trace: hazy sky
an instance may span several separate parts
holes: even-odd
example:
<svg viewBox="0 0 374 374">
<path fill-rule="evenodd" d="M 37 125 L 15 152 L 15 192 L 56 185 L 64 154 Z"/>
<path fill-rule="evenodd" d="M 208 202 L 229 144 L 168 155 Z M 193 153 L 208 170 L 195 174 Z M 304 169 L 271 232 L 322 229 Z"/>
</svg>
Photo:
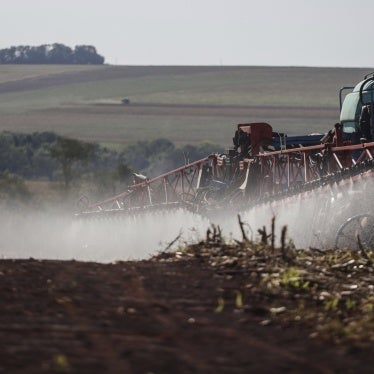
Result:
<svg viewBox="0 0 374 374">
<path fill-rule="evenodd" d="M 1 0 L 0 49 L 15 45 L 37 45 L 57 42 L 73 47 L 78 44 L 93 44 L 106 59 L 106 63 L 132 65 L 263 65 L 374 67 L 373 28 L 374 0 L 196 0 Z"/>
</svg>

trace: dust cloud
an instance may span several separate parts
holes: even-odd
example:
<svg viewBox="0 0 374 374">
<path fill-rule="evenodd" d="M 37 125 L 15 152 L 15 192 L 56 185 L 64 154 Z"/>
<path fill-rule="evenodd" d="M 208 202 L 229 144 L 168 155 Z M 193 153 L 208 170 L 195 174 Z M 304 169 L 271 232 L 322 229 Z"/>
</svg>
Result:
<svg viewBox="0 0 374 374">
<path fill-rule="evenodd" d="M 26 258 L 92 261 L 105 263 L 118 260 L 145 259 L 168 247 L 174 240 L 173 249 L 205 238 L 206 231 L 212 224 L 220 226 L 224 240 L 241 239 L 241 234 L 236 213 L 221 214 L 209 219 L 182 209 L 160 212 L 155 212 L 145 215 L 107 219 L 76 219 L 73 214 L 52 210 L 38 211 L 1 211 L 0 216 L 0 257 L 9 259 Z M 372 196 L 374 191 L 372 178 L 359 181 L 346 183 L 344 187 L 336 185 L 329 186 L 275 203 L 259 205 L 255 208 L 240 213 L 249 238 L 258 239 L 257 230 L 265 226 L 270 234 L 271 218 L 275 217 L 276 246 L 280 244 L 281 228 L 287 224 L 287 238 L 292 240 L 297 248 L 306 248 L 311 246 L 323 249 L 333 247 L 337 230 L 347 219 L 355 214 L 373 212 Z"/>
<path fill-rule="evenodd" d="M 160 212 L 132 217 L 125 217 L 109 219 L 78 219 L 72 215 L 52 210 L 40 212 L 31 211 L 15 212 L 2 212 L 0 216 L 0 257 L 11 259 L 22 258 L 49 259 L 92 261 L 105 263 L 119 260 L 144 259 L 168 247 L 169 244 L 175 240 L 174 247 L 190 242 L 200 240 L 199 233 L 196 228 L 204 227 L 207 221 L 200 216 L 180 210 L 175 210 L 168 212 Z"/>
<path fill-rule="evenodd" d="M 370 225 L 374 220 L 372 216 L 374 212 L 373 200 L 374 192 L 374 183 L 373 178 L 364 178 L 360 176 L 353 180 L 349 179 L 342 183 L 321 187 L 315 190 L 275 202 L 258 205 L 250 210 L 245 210 L 239 214 L 247 230 L 247 236 L 252 240 L 258 238 L 258 229 L 265 226 L 267 233 L 271 233 L 271 219 L 275 216 L 275 244 L 280 245 L 282 227 L 287 226 L 287 242 L 292 241 L 296 248 L 303 249 L 313 247 L 321 249 L 335 248 L 337 233 L 342 226 L 350 218 L 360 214 L 365 214 L 371 217 L 369 221 Z M 212 220 L 219 223 L 225 233 L 229 233 L 232 237 L 240 239 L 241 235 L 239 229 L 237 217 L 232 215 L 223 215 Z M 372 237 L 373 227 L 358 227 L 357 233 Z M 353 232 L 351 240 L 339 242 L 339 245 L 357 245 Z M 356 222 L 359 226 L 363 223 Z"/>
</svg>

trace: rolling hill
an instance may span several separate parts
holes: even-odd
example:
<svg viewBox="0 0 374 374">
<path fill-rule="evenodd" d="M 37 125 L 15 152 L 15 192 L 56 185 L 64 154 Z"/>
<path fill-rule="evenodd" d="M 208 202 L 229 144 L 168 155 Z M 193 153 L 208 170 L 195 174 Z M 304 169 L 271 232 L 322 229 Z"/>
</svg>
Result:
<svg viewBox="0 0 374 374">
<path fill-rule="evenodd" d="M 356 84 L 371 69 L 343 68 L 271 67 L 173 66 L 80 66 L 58 65 L 2 65 L 0 69 L 0 131 L 32 132 L 48 130 L 63 135 L 103 143 L 123 144 L 146 139 L 167 138 L 178 144 L 194 143 L 206 141 L 230 147 L 234 127 L 236 123 L 262 121 L 269 122 L 274 129 L 292 134 L 325 132 L 338 120 L 339 112 L 338 90 L 341 86 Z M 121 105 L 122 98 L 129 98 L 129 105 Z"/>
</svg>

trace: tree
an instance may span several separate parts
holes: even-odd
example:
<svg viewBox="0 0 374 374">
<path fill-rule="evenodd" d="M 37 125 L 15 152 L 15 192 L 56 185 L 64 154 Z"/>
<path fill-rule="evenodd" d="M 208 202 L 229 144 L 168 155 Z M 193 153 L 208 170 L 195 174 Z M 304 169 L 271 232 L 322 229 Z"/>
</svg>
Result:
<svg viewBox="0 0 374 374">
<path fill-rule="evenodd" d="M 130 181 L 134 171 L 125 163 L 121 163 L 119 164 L 118 164 L 115 170 L 116 179 L 120 180 L 118 181 L 121 182 L 128 182 Z"/>
<path fill-rule="evenodd" d="M 12 47 L 0 50 L 0 64 L 104 64 L 104 57 L 98 54 L 95 47 L 90 45 L 82 45 L 76 46 L 74 50 L 60 43 L 55 43 L 53 44 L 48 44 L 37 46 L 12 46 Z"/>
<path fill-rule="evenodd" d="M 10 207 L 13 206 L 13 207 L 20 203 L 26 203 L 31 199 L 31 195 L 25 184 L 24 180 L 18 176 L 8 173 L 0 173 L 0 206 L 3 205 Z"/>
<path fill-rule="evenodd" d="M 78 162 L 86 162 L 93 159 L 94 153 L 94 144 L 82 142 L 78 140 L 62 137 L 57 140 L 57 142 L 50 149 L 50 153 L 51 157 L 57 160 L 61 164 L 65 187 L 67 189 L 69 188 L 73 179 L 73 165 Z"/>
<path fill-rule="evenodd" d="M 95 46 L 80 45 L 75 47 L 74 52 L 73 63 L 78 64 L 103 64 L 105 59 L 101 56 L 97 54 Z"/>
<path fill-rule="evenodd" d="M 46 46 L 44 45 L 40 45 L 42 46 L 30 47 L 29 49 L 27 57 L 24 62 L 24 63 L 33 64 L 45 64 L 46 62 Z"/>
<path fill-rule="evenodd" d="M 52 45 L 47 46 L 47 55 L 46 53 L 47 62 L 53 64 L 68 64 L 72 63 L 72 60 L 73 52 L 71 48 L 59 43 L 55 43 Z"/>
</svg>

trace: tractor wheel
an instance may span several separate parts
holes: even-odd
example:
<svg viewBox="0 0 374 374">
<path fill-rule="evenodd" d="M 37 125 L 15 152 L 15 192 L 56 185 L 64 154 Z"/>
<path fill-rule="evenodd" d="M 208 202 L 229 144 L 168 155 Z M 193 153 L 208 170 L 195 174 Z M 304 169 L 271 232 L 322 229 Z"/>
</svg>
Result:
<svg viewBox="0 0 374 374">
<path fill-rule="evenodd" d="M 342 248 L 347 247 L 354 250 L 358 250 L 359 248 L 358 236 L 362 246 L 366 249 L 370 249 L 374 248 L 374 216 L 370 214 L 358 214 L 347 219 L 340 227 L 337 232 L 335 239 L 335 248 Z"/>
</svg>

